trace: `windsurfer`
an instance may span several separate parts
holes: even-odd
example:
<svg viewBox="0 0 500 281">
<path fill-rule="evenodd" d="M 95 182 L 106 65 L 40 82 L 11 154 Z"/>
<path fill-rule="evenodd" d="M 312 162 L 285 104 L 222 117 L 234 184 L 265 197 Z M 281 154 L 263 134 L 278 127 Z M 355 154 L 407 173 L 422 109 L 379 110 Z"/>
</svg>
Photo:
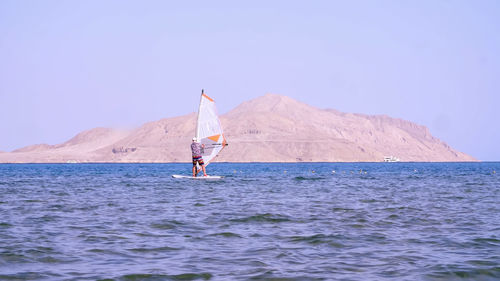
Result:
<svg viewBox="0 0 500 281">
<path fill-rule="evenodd" d="M 195 136 L 192 140 L 191 148 L 192 152 L 192 157 L 193 167 L 192 169 L 193 177 L 196 177 L 197 173 L 198 173 L 197 168 L 197 163 L 200 165 L 203 171 L 204 176 L 207 176 L 206 171 L 206 170 L 202 156 L 202 154 L 204 151 L 204 144 L 200 144 Z"/>
</svg>

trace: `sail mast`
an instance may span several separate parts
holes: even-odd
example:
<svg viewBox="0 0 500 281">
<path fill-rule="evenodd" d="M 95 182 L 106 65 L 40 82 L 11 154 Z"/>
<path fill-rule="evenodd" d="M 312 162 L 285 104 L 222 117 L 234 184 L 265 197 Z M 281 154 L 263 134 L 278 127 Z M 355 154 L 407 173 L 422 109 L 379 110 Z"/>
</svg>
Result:
<svg viewBox="0 0 500 281">
<path fill-rule="evenodd" d="M 202 102 L 204 91 L 204 89 L 202 89 L 200 97 L 200 101 L 198 111 L 197 118 L 196 127 L 195 138 L 196 136 L 198 143 L 200 140 L 199 124 L 200 122 L 200 113 Z"/>
</svg>

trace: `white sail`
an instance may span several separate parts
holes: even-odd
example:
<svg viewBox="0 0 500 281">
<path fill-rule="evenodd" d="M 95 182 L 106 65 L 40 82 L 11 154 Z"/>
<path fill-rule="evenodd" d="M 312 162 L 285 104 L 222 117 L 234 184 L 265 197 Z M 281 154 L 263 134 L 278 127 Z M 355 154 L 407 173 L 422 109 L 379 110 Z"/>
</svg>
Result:
<svg viewBox="0 0 500 281">
<path fill-rule="evenodd" d="M 196 137 L 200 143 L 204 145 L 204 150 L 202 153 L 202 157 L 205 165 L 208 165 L 227 144 L 220 121 L 217 114 L 215 103 L 213 99 L 204 94 L 203 89 L 202 91 L 197 122 L 196 133 Z"/>
</svg>

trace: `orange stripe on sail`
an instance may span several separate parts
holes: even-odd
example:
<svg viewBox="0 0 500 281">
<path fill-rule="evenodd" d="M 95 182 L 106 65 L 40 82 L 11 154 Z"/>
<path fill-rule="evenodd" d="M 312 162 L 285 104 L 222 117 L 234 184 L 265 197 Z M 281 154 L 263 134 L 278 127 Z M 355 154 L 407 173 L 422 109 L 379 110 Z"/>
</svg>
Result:
<svg viewBox="0 0 500 281">
<path fill-rule="evenodd" d="M 219 140 L 220 134 L 212 136 L 209 136 L 208 139 L 215 141 L 213 142 L 217 142 Z"/>
<path fill-rule="evenodd" d="M 205 94 L 203 92 L 202 96 L 206 98 L 212 102 L 214 102 L 214 100 Z"/>
</svg>

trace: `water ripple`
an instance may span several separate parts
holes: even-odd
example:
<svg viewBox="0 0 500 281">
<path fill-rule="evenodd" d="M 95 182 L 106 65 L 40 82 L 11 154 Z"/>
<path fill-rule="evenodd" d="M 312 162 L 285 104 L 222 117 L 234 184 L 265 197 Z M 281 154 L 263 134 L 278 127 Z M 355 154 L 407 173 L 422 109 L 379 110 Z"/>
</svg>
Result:
<svg viewBox="0 0 500 281">
<path fill-rule="evenodd" d="M 74 164 L 0 165 L 0 279 L 11 280 L 500 280 L 500 238 L 500 177 L 490 171 L 500 170 L 500 163 L 343 163 L 253 164 L 217 163 L 209 166 L 209 172 L 226 176 L 222 181 L 173 180 L 170 175 L 190 172 L 189 164 Z"/>
</svg>

